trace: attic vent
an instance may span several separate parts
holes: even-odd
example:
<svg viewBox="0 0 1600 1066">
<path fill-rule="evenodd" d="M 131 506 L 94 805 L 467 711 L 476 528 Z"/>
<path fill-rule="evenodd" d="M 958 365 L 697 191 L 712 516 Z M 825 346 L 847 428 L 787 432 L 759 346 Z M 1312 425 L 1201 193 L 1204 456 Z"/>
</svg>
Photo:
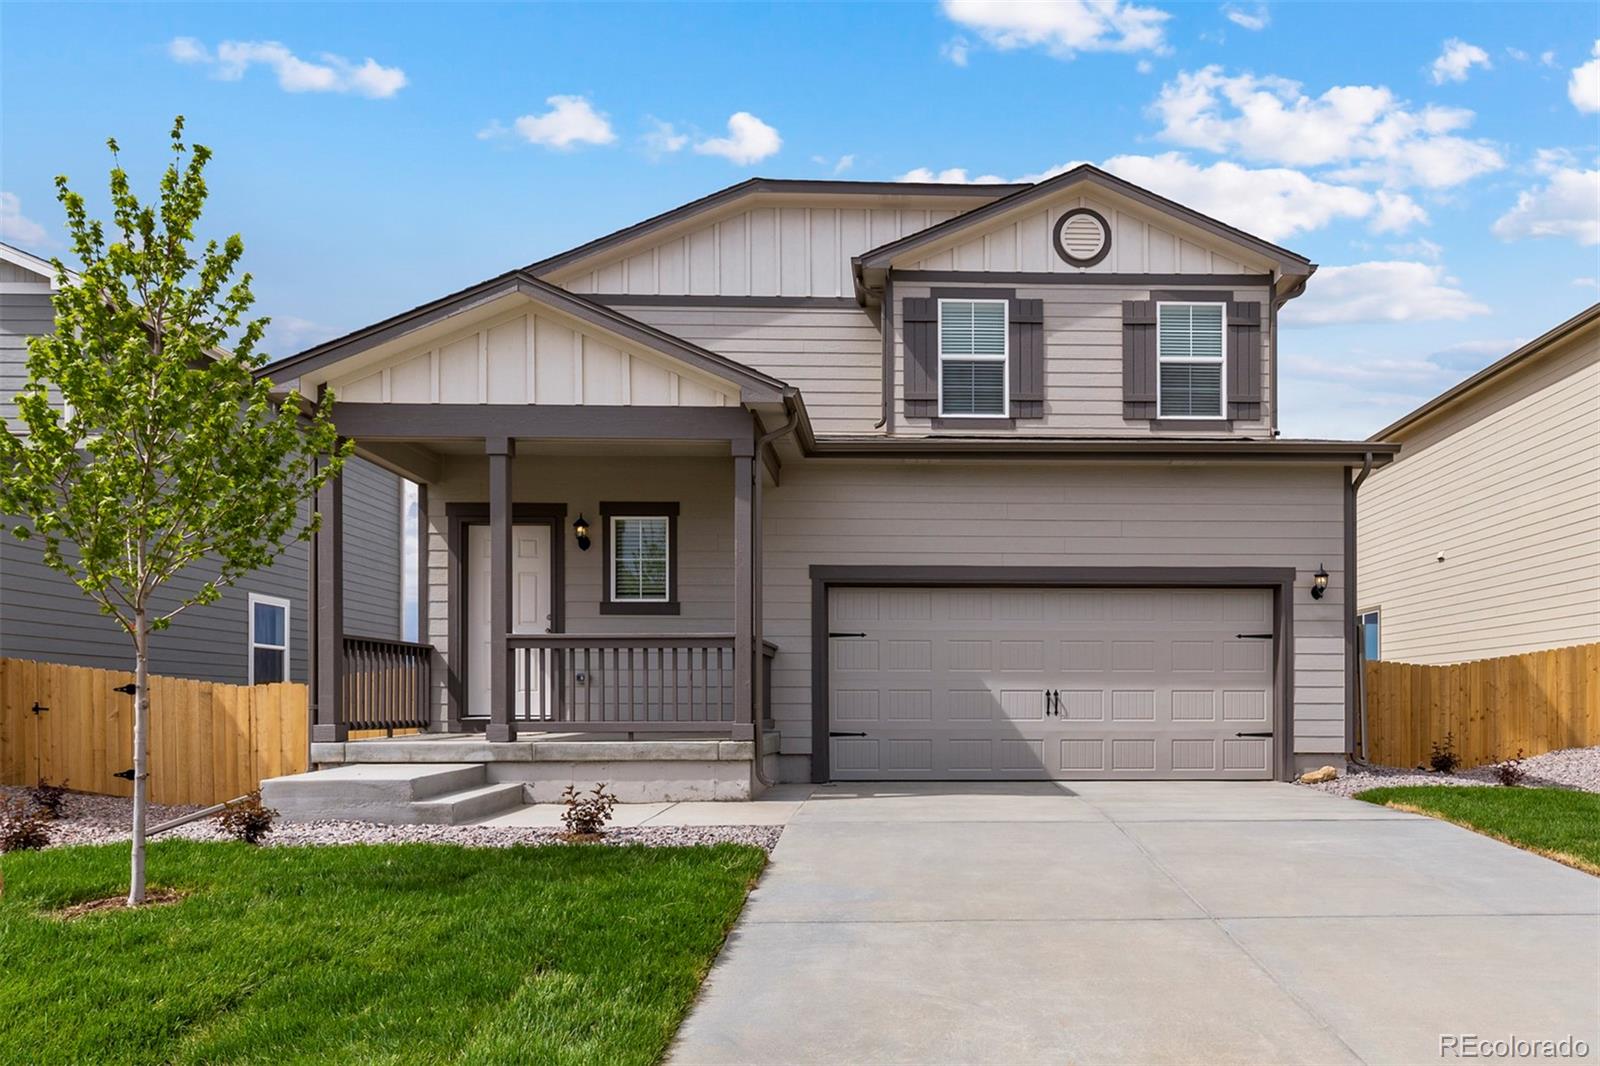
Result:
<svg viewBox="0 0 1600 1066">
<path fill-rule="evenodd" d="M 1106 218 L 1090 208 L 1077 208 L 1064 213 L 1055 225 L 1054 244 L 1057 254 L 1068 264 L 1079 267 L 1090 267 L 1102 261 L 1109 252 L 1111 244 L 1111 233 Z"/>
</svg>

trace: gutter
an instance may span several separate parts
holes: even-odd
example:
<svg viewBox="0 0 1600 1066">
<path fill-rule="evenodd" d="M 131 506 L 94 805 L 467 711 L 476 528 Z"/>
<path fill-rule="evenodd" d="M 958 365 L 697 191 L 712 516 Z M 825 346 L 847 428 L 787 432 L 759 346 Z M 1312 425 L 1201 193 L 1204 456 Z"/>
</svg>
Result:
<svg viewBox="0 0 1600 1066">
<path fill-rule="evenodd" d="M 774 783 L 766 778 L 764 767 L 764 720 L 769 709 L 765 705 L 765 676 L 767 668 L 764 647 L 762 576 L 758 573 L 752 583 L 753 596 L 752 615 L 754 631 L 752 635 L 752 650 L 761 668 L 756 672 L 757 684 L 756 700 L 761 704 L 761 712 L 753 723 L 753 748 L 752 769 L 756 779 L 764 789 Z M 761 436 L 755 444 L 756 462 L 752 464 L 754 483 L 752 495 L 752 520 L 755 538 L 760 542 L 763 519 L 764 481 L 762 473 L 764 455 L 775 441 L 795 430 L 801 424 L 801 408 L 795 399 L 796 389 L 784 392 L 783 402 L 787 418 L 778 428 Z M 755 553 L 758 560 L 765 559 L 763 550 Z"/>
<path fill-rule="evenodd" d="M 1348 756 L 1349 760 L 1362 767 L 1370 766 L 1367 759 L 1368 735 L 1367 704 L 1364 663 L 1364 645 L 1361 639 L 1358 617 L 1359 608 L 1356 596 L 1357 558 L 1356 545 L 1357 493 L 1374 468 L 1374 455 L 1369 450 L 1364 456 L 1362 468 L 1353 481 L 1349 482 L 1347 501 L 1347 519 L 1345 535 L 1345 573 L 1349 587 L 1346 597 L 1346 624 L 1349 642 L 1354 658 L 1349 667 L 1353 674 L 1352 693 L 1359 705 L 1359 727 L 1358 750 L 1352 750 Z"/>
</svg>

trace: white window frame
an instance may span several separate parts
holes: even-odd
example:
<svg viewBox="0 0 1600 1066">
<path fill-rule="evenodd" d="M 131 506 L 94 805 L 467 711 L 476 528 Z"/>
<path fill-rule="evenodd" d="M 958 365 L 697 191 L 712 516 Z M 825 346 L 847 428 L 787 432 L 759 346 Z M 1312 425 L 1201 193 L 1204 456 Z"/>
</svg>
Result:
<svg viewBox="0 0 1600 1066">
<path fill-rule="evenodd" d="M 1157 377 L 1156 381 L 1157 407 L 1157 418 L 1162 419 L 1226 421 L 1228 408 L 1227 377 L 1227 357 L 1228 327 L 1227 307 L 1226 302 L 1169 300 L 1156 303 L 1156 331 Z M 1166 357 L 1161 353 L 1160 340 L 1161 308 L 1167 306 L 1190 307 L 1212 306 L 1221 308 L 1221 353 L 1219 359 L 1188 357 Z M 1161 410 L 1161 367 L 1168 363 L 1178 365 L 1219 365 L 1219 413 L 1215 415 L 1196 415 L 1192 414 L 1168 415 Z"/>
<path fill-rule="evenodd" d="M 979 298 L 954 297 L 938 299 L 938 316 L 935 324 L 938 348 L 938 409 L 940 418 L 963 418 L 984 419 L 1007 418 L 1011 409 L 1009 387 L 1010 300 L 1005 298 Z M 942 342 L 943 336 L 942 324 L 944 304 L 957 302 L 966 304 L 989 303 L 1001 304 L 1004 316 L 1004 325 L 1002 331 L 1004 350 L 1000 356 L 984 355 L 969 355 L 951 356 L 952 361 L 973 362 L 999 362 L 1002 367 L 1002 404 L 999 411 L 982 413 L 964 412 L 951 413 L 945 410 L 943 383 L 943 365 L 946 360 Z"/>
<path fill-rule="evenodd" d="M 1378 654 L 1375 658 L 1370 658 L 1365 661 L 1374 661 L 1381 658 L 1383 630 L 1381 606 L 1357 611 L 1358 634 L 1360 638 L 1363 651 L 1365 647 L 1365 630 L 1366 624 L 1365 620 L 1368 615 L 1377 616 L 1378 638 Z"/>
<path fill-rule="evenodd" d="M 281 651 L 283 655 L 283 682 L 291 681 L 291 665 L 290 650 L 292 646 L 292 603 L 285 598 L 249 592 L 247 599 L 248 652 L 247 659 L 247 680 L 250 685 L 255 685 L 255 653 L 258 648 Z M 256 636 L 255 607 L 258 603 L 281 608 L 283 612 L 284 626 L 284 643 L 280 645 L 258 643 Z"/>
<path fill-rule="evenodd" d="M 655 603 L 671 603 L 672 581 L 672 547 L 673 523 L 670 516 L 662 514 L 631 514 L 615 514 L 608 517 L 610 543 L 609 548 L 610 572 L 607 577 L 610 602 L 624 604 Z M 619 561 L 617 539 L 619 520 L 660 520 L 665 526 L 664 581 L 663 595 L 659 596 L 638 596 L 620 597 L 617 592 L 616 579 Z"/>
</svg>

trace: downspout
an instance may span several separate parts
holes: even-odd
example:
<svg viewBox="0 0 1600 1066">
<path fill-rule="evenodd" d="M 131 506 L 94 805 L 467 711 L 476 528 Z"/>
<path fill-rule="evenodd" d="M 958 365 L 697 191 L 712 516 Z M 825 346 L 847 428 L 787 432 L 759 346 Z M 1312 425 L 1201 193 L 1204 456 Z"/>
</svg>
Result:
<svg viewBox="0 0 1600 1066">
<path fill-rule="evenodd" d="M 1346 533 L 1346 549 L 1348 557 L 1345 562 L 1349 593 L 1347 597 L 1347 631 L 1351 634 L 1355 660 L 1352 667 L 1354 678 L 1353 690 L 1359 705 L 1359 750 L 1350 753 L 1350 760 L 1363 768 L 1369 765 L 1367 758 L 1368 740 L 1367 697 L 1365 680 L 1364 643 L 1359 626 L 1356 593 L 1357 564 L 1356 549 L 1357 493 L 1373 468 L 1373 453 L 1367 452 L 1360 472 L 1350 484 L 1348 523 Z"/>
<path fill-rule="evenodd" d="M 752 675 L 757 679 L 755 698 L 759 711 L 753 723 L 753 753 L 752 766 L 756 779 L 764 789 L 771 785 L 764 772 L 764 723 L 769 710 L 765 702 L 767 664 L 765 655 L 763 615 L 764 549 L 762 539 L 765 453 L 778 438 L 794 431 L 799 422 L 799 408 L 787 393 L 783 398 L 787 419 L 783 425 L 759 438 L 756 444 L 753 471 L 752 511 L 753 537 L 758 547 L 755 555 L 758 566 L 752 585 L 753 652 L 758 667 Z"/>
<path fill-rule="evenodd" d="M 893 416 L 894 360 L 894 315 L 893 276 L 886 278 L 880 308 L 880 327 L 882 334 L 881 395 L 882 410 L 880 420 L 871 428 L 878 429 L 888 426 L 888 432 L 892 434 L 895 428 L 890 424 Z"/>
</svg>

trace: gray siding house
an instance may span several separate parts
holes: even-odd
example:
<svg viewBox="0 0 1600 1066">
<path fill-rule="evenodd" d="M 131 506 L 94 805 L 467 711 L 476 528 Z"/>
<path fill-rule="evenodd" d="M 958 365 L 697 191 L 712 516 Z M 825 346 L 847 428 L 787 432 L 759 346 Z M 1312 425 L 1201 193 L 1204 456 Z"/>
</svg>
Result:
<svg viewBox="0 0 1600 1066">
<path fill-rule="evenodd" d="M 1314 263 L 1086 165 L 1038 184 L 1005 186 L 753 179 L 282 360 L 263 371 L 306 392 L 337 390 L 336 421 L 363 455 L 424 485 L 425 660 L 394 684 L 354 690 L 343 678 L 370 669 L 371 652 L 342 638 L 338 595 L 319 593 L 312 754 L 316 763 L 481 762 L 490 783 L 522 783 L 530 798 L 549 798 L 565 781 L 609 780 L 624 798 L 745 797 L 778 780 L 1280 779 L 1351 750 L 1355 489 L 1398 451 L 1392 443 L 1282 439 L 1277 430 L 1277 310 L 1312 282 Z M 428 739 L 347 741 L 348 729 L 421 724 Z M 327 581 L 346 569 L 335 521 L 316 552 Z M 353 488 L 348 478 L 318 502 L 336 517 Z"/>
<path fill-rule="evenodd" d="M 271 567 L 253 573 L 225 592 L 219 603 L 186 611 L 152 641 L 152 671 L 159 674 L 239 684 L 280 679 L 304 681 L 308 678 L 308 544 L 297 544 Z M 131 648 L 127 637 L 62 575 L 44 566 L 38 541 L 19 541 L 8 533 L 0 536 L 0 656 L 114 669 L 131 668 Z M 346 577 L 344 625 L 350 633 L 388 639 L 402 637 L 402 479 L 361 459 L 350 463 L 344 478 L 349 496 L 344 535 L 352 561 Z M 26 381 L 27 338 L 53 329 L 53 269 L 47 261 L 0 243 L 0 418 L 15 419 L 14 397 Z M 174 594 L 200 586 L 204 578 L 194 572 L 174 586 Z"/>
</svg>

